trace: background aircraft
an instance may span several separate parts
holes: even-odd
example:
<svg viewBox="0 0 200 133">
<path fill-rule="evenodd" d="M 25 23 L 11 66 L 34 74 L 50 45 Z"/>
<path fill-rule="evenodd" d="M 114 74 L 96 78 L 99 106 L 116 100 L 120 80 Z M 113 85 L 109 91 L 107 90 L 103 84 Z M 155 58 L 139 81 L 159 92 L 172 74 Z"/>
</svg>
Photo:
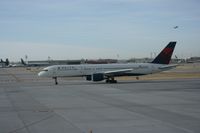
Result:
<svg viewBox="0 0 200 133">
<path fill-rule="evenodd" d="M 51 65 L 47 62 L 36 62 L 32 63 L 26 62 L 21 58 L 21 64 L 22 64 L 27 67 L 36 67 L 47 66 Z"/>
<path fill-rule="evenodd" d="M 3 59 L 1 59 L 0 63 L 3 64 L 5 64 L 5 67 L 8 67 L 10 64 L 9 59 L 7 57 L 5 62 L 4 60 L 3 62 Z"/>
</svg>

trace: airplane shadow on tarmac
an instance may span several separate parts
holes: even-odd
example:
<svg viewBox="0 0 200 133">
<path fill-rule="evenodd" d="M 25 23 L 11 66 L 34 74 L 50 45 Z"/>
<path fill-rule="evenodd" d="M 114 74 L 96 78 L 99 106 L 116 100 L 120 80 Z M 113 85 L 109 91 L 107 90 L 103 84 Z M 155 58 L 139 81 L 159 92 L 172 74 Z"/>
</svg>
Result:
<svg viewBox="0 0 200 133">
<path fill-rule="evenodd" d="M 76 82 L 66 81 L 65 79 L 64 83 L 62 80 L 58 85 L 96 85 L 94 84 L 99 85 L 99 84 L 108 85 L 112 85 L 127 84 L 138 84 L 153 83 L 172 83 L 179 82 L 183 82 L 188 79 L 181 79 L 183 80 L 179 79 L 180 80 L 175 79 L 177 80 L 145 80 L 129 81 L 122 81 L 122 80 L 120 81 L 119 79 L 117 83 L 105 83 L 104 81 L 100 82 L 93 82 L 89 81 L 87 82 L 80 80 Z"/>
</svg>

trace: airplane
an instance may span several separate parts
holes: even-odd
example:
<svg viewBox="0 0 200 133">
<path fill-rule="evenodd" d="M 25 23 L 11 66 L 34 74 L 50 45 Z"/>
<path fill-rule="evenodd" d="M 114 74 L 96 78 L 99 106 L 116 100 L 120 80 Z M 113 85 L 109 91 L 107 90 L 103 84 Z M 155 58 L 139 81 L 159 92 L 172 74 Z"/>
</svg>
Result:
<svg viewBox="0 0 200 133">
<path fill-rule="evenodd" d="M 0 63 L 4 63 L 7 68 L 10 64 L 9 59 L 7 57 L 5 62 L 4 60 L 3 62 L 3 59 L 1 59 Z"/>
<path fill-rule="evenodd" d="M 26 62 L 21 58 L 21 64 L 27 67 L 35 67 L 48 66 L 49 64 L 49 62 L 38 62 L 40 61 L 32 63 Z"/>
<path fill-rule="evenodd" d="M 177 26 L 172 27 L 175 29 L 176 29 L 179 27 Z"/>
<path fill-rule="evenodd" d="M 43 77 L 49 77 L 54 78 L 56 86 L 58 83 L 57 78 L 60 77 L 86 77 L 86 80 L 91 81 L 98 82 L 96 81 L 101 81 L 105 80 L 107 84 L 108 83 L 117 83 L 117 80 L 113 79 L 116 77 L 123 76 L 138 76 L 151 74 L 160 72 L 168 70 L 173 68 L 177 66 L 176 64 L 169 64 L 175 47 L 176 43 L 177 42 L 173 41 L 166 46 L 152 62 L 148 63 L 139 63 L 113 64 L 91 64 L 71 65 L 55 65 L 44 68 L 43 70 L 38 73 L 38 76 Z"/>
</svg>

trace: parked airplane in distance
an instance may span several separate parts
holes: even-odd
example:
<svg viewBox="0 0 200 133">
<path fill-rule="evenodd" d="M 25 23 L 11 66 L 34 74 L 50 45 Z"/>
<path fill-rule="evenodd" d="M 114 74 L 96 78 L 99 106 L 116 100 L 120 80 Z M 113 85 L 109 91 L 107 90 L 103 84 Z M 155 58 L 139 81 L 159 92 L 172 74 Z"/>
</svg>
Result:
<svg viewBox="0 0 200 133">
<path fill-rule="evenodd" d="M 1 64 L 5 64 L 5 67 L 9 67 L 10 63 L 8 58 L 6 58 L 6 62 L 5 60 L 4 62 L 2 58 L 0 61 Z"/>
<path fill-rule="evenodd" d="M 32 63 L 26 62 L 21 58 L 21 64 L 22 64 L 27 67 L 35 67 L 48 66 L 50 64 L 47 62 L 38 62 L 40 61 Z"/>
<path fill-rule="evenodd" d="M 156 73 L 171 69 L 177 66 L 178 65 L 170 65 L 169 63 L 175 47 L 176 43 L 177 42 L 169 42 L 169 43 L 160 53 L 151 63 L 136 63 L 116 64 L 91 64 L 71 65 L 55 65 L 44 68 L 41 72 L 38 73 L 38 76 L 43 77 L 50 77 L 54 79 L 55 79 L 55 84 L 57 85 L 58 84 L 57 79 L 57 77 L 86 77 L 86 80 L 91 81 L 101 81 L 106 80 L 106 83 L 117 83 L 117 82 L 114 78 L 114 77 L 125 76 L 138 76 Z"/>
</svg>

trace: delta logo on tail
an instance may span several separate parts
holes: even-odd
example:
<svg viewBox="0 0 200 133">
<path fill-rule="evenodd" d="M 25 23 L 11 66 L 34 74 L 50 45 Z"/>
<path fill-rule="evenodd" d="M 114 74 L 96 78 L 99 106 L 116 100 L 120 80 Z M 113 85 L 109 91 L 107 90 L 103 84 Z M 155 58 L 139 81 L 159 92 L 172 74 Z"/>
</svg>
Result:
<svg viewBox="0 0 200 133">
<path fill-rule="evenodd" d="M 160 53 L 151 63 L 158 64 L 169 64 L 169 63 L 171 59 L 171 57 L 173 53 L 176 43 L 177 42 L 170 42 Z"/>
</svg>

